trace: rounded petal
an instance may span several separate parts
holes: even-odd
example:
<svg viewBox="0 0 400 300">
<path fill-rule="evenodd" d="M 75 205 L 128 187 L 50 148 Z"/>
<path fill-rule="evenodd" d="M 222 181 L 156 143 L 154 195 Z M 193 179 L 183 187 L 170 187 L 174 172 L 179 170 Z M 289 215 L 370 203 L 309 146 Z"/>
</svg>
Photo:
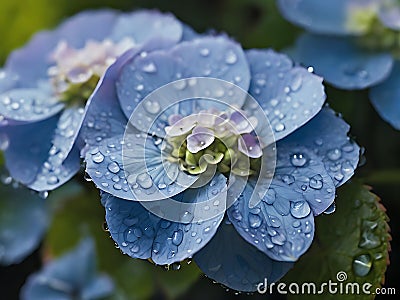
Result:
<svg viewBox="0 0 400 300">
<path fill-rule="evenodd" d="M 235 84 L 247 92 L 250 81 L 250 76 L 249 67 L 247 63 L 245 55 L 240 45 L 225 36 L 217 36 L 215 37 L 205 37 L 187 42 L 182 42 L 172 49 L 170 53 L 173 57 L 178 57 L 186 66 L 188 70 L 185 74 L 188 77 L 211 77 L 221 79 Z"/>
<path fill-rule="evenodd" d="M 376 110 L 383 119 L 392 125 L 396 129 L 400 130 L 400 62 L 396 61 L 393 69 L 389 77 L 382 83 L 371 88 L 369 95 L 372 103 Z"/>
<path fill-rule="evenodd" d="M 64 108 L 64 104 L 60 102 L 52 96 L 50 92 L 45 89 L 12 89 L 0 94 L 0 114 L 9 119 L 17 121 L 28 122 L 41 121 L 57 114 Z"/>
<path fill-rule="evenodd" d="M 322 82 L 322 78 L 310 73 L 305 68 L 294 66 L 291 60 L 285 55 L 277 53 L 271 50 L 251 50 L 246 52 L 247 57 L 250 65 L 251 75 L 251 80 L 249 92 L 262 107 L 270 123 L 275 135 L 275 140 L 279 140 L 286 136 L 308 121 L 319 112 L 326 98 Z M 244 109 L 251 112 L 251 105 L 247 104 Z"/>
<path fill-rule="evenodd" d="M 0 202 L 0 251 L 1 249 L 0 262 L 1 265 L 8 265 L 21 262 L 27 256 L 38 246 L 48 226 L 50 214 L 45 205 L 45 201 L 36 194 L 22 188 L 15 188 L 11 186 L 1 185 L 0 192 L 2 196 Z"/>
<path fill-rule="evenodd" d="M 205 201 L 217 201 L 224 202 L 227 193 L 226 184 L 226 179 L 223 175 L 219 175 L 216 179 L 202 187 L 195 189 L 189 189 L 173 198 L 182 205 L 177 210 L 180 222 L 163 219 L 155 215 L 153 210 L 147 210 L 142 203 L 124 200 L 105 193 L 101 196 L 105 199 L 106 215 L 106 220 L 112 237 L 117 243 L 121 250 L 132 257 L 137 258 L 146 259 L 150 258 L 157 264 L 169 264 L 181 261 L 193 255 L 208 243 L 215 233 L 225 214 L 220 213 L 209 219 L 201 221 L 196 221 L 203 215 L 203 211 L 197 211 L 198 204 Z M 158 202 L 158 205 L 162 205 L 163 200 Z"/>
<path fill-rule="evenodd" d="M 359 29 L 351 26 L 350 22 L 351 14 L 353 10 L 369 8 L 374 9 L 373 5 L 378 1 L 374 0 L 326 0 L 322 1 L 316 0 L 278 0 L 278 7 L 283 16 L 289 21 L 304 28 L 309 31 L 317 33 L 341 35 L 354 34 L 360 34 L 363 32 Z"/>
<path fill-rule="evenodd" d="M 152 39 L 169 39 L 177 42 L 181 40 L 183 29 L 181 23 L 171 14 L 148 10 L 137 11 L 119 16 L 113 27 L 110 36 L 113 40 L 118 41 L 126 37 L 132 38 L 136 44 L 142 44 L 147 42 Z"/>
<path fill-rule="evenodd" d="M 196 263 L 206 276 L 234 290 L 245 292 L 255 292 L 260 284 L 263 286 L 277 281 L 292 268 L 293 263 L 276 261 L 270 258 L 261 252 L 241 238 L 232 225 L 222 224 L 213 239 L 201 250 L 193 257 Z"/>
<path fill-rule="evenodd" d="M 18 75 L 9 71 L 3 70 L 5 69 L 0 69 L 0 94 L 4 93 L 4 92 L 14 88 L 18 86 Z"/>
<path fill-rule="evenodd" d="M 100 41 L 108 38 L 120 17 L 118 16 L 117 12 L 109 9 L 105 9 L 101 10 L 89 10 L 81 12 L 69 18 L 57 28 L 54 34 L 57 35 L 59 40 L 63 40 L 75 48 L 80 48 L 84 47 L 88 40 L 95 40 Z"/>
<path fill-rule="evenodd" d="M 57 152 L 54 147 L 50 149 L 48 158 L 43 164 L 38 174 L 33 182 L 29 183 L 28 187 L 36 191 L 45 191 L 54 190 L 68 181 L 80 170 L 81 165 L 80 152 L 77 146 L 74 146 L 65 158 L 61 159 L 60 156 L 65 157 L 63 152 Z"/>
<path fill-rule="evenodd" d="M 52 143 L 52 137 L 58 121 L 58 116 L 54 116 L 46 120 L 33 123 L 11 126 L 2 127 L 1 130 L 8 138 L 9 144 L 7 148 L 4 152 L 6 166 L 12 177 L 23 184 L 28 185 L 34 181 L 39 171 L 48 157 Z"/>
<path fill-rule="evenodd" d="M 390 54 L 386 53 L 378 53 L 367 51 L 357 46 L 348 38 L 337 38 L 333 37 L 304 34 L 297 41 L 295 51 L 295 56 L 301 63 L 314 68 L 316 74 L 321 75 L 325 81 L 338 88 L 347 90 L 364 89 L 374 85 L 385 79 L 389 74 L 392 68 L 393 60 Z"/>
<path fill-rule="evenodd" d="M 321 112 L 305 125 L 280 142 L 286 149 L 293 149 L 293 151 L 299 147 L 303 147 L 309 149 L 313 149 L 315 153 L 324 164 L 326 170 L 334 182 L 335 186 L 340 186 L 352 177 L 359 161 L 360 151 L 360 147 L 348 137 L 350 126 L 339 116 L 331 109 L 324 107 Z M 278 143 L 278 147 L 281 145 Z"/>
<path fill-rule="evenodd" d="M 61 257 L 49 263 L 40 271 L 30 276 L 21 291 L 21 295 L 22 299 L 53 299 L 49 297 L 55 297 L 54 299 L 68 299 L 73 298 L 77 293 L 79 298 L 85 290 L 86 286 L 90 286 L 98 278 L 96 275 L 96 265 L 93 241 L 89 239 L 85 239 L 75 248 Z"/>
<path fill-rule="evenodd" d="M 101 141 L 96 148 L 93 148 L 86 153 L 86 171 L 95 183 L 100 189 L 117 197 L 130 200 L 147 201 L 151 201 L 163 199 L 176 195 L 189 187 L 197 180 L 196 176 L 187 174 L 179 169 L 178 163 L 167 161 L 168 155 L 163 153 L 162 145 L 162 141 L 157 138 L 141 134 L 130 134 L 123 136 L 117 136 Z"/>
<path fill-rule="evenodd" d="M 230 82 L 247 91 L 250 77 L 247 63 L 241 47 L 224 37 L 209 37 L 181 43 L 167 53 L 163 51 L 135 57 L 132 61 L 125 65 L 117 82 L 117 89 L 119 100 L 126 116 L 130 118 L 133 111 L 143 99 L 154 91 L 158 99 L 156 104 L 149 109 L 144 109 L 144 113 L 152 118 L 161 111 L 178 100 L 199 97 L 208 97 L 221 98 Z M 243 92 L 239 95 L 230 95 L 228 103 L 241 107 L 247 94 Z M 187 79 L 195 76 L 217 78 L 214 82 L 210 80 L 203 80 Z M 173 85 L 164 86 L 181 78 L 185 78 Z M 140 127 L 145 126 L 137 124 L 138 129 L 148 132 Z M 193 62 L 199 62 L 199 65 L 193 66 Z M 186 111 L 186 115 L 194 112 Z M 164 87 L 156 92 L 162 86 Z"/>
<path fill-rule="evenodd" d="M 228 215 L 229 219 L 242 237 L 248 242 L 267 255 L 272 259 L 280 261 L 295 261 L 308 249 L 312 242 L 314 234 L 314 218 L 309 204 L 299 192 L 296 192 L 296 186 L 283 186 L 277 180 L 273 180 L 266 196 L 261 199 L 254 207 L 250 208 L 250 200 L 254 191 L 254 183 L 248 182 L 241 196 L 228 210 Z"/>
</svg>

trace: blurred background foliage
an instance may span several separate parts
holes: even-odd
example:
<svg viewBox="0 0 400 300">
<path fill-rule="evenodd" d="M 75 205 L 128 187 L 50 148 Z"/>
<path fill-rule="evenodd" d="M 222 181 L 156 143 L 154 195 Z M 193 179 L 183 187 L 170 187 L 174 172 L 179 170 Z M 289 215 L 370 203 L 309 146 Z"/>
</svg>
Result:
<svg viewBox="0 0 400 300">
<path fill-rule="evenodd" d="M 218 32 L 225 32 L 242 44 L 244 48 L 272 48 L 282 50 L 291 45 L 301 31 L 280 17 L 273 0 L 177 0 L 171 1 L 153 0 L 1 0 L 0 7 L 0 66 L 4 63 L 8 54 L 14 49 L 21 46 L 38 30 L 53 28 L 62 20 L 84 9 L 103 8 L 113 8 L 125 11 L 129 11 L 139 8 L 154 8 L 172 13 L 199 32 L 214 30 Z M 42 250 L 36 252 L 19 265 L 0 268 L 0 287 L 2 299 L 17 299 L 18 290 L 25 280 L 28 274 L 40 268 L 40 257 L 56 256 L 72 246 L 82 236 L 89 234 L 95 235 L 101 269 L 111 272 L 118 279 L 117 285 L 122 287 L 113 299 L 125 299 L 122 294 L 127 291 L 134 291 L 127 299 L 143 299 L 147 298 L 160 299 L 203 299 L 205 294 L 211 299 L 231 299 L 234 295 L 202 276 L 194 264 L 182 264 L 181 270 L 168 272 L 144 262 L 135 262 L 120 254 L 118 250 L 112 249 L 113 244 L 101 227 L 105 215 L 95 191 L 91 185 L 78 186 L 73 181 L 64 188 L 70 190 L 62 200 L 53 204 L 55 213 L 53 225 L 43 244 Z M 400 228 L 400 150 L 400 134 L 379 118 L 369 102 L 367 91 L 343 92 L 327 85 L 328 104 L 341 114 L 352 125 L 351 133 L 358 143 L 367 149 L 364 154 L 365 164 L 357 170 L 356 176 L 362 183 L 372 186 L 372 191 L 382 199 L 382 203 L 387 209 L 393 238 L 390 258 L 391 264 L 386 275 L 386 287 L 396 287 L 400 293 L 399 281 L 400 275 L 400 250 L 398 228 Z M 239 294 L 234 299 L 261 299 L 267 296 Z M 277 294 L 274 299 L 282 299 Z"/>
</svg>

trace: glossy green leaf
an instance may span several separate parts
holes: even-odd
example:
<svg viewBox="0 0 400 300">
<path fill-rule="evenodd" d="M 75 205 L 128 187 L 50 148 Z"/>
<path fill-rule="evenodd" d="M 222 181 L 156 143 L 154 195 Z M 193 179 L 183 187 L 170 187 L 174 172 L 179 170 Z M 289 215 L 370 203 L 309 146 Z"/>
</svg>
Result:
<svg viewBox="0 0 400 300">
<path fill-rule="evenodd" d="M 284 281 L 287 285 L 286 291 L 291 283 L 297 283 L 301 292 L 302 283 L 315 283 L 318 291 L 323 283 L 329 283 L 329 280 L 337 284 L 335 293 L 330 294 L 328 285 L 324 287 L 324 294 L 314 295 L 307 294 L 299 295 L 288 293 L 288 299 L 337 299 L 373 299 L 375 290 L 380 287 L 384 280 L 384 276 L 389 260 L 388 252 L 390 248 L 389 242 L 391 238 L 389 234 L 388 219 L 385 210 L 378 197 L 370 192 L 370 188 L 354 181 L 342 187 L 338 192 L 336 203 L 337 208 L 334 214 L 316 216 L 316 235 L 312 247 L 299 261 L 288 275 L 284 277 Z M 353 289 L 349 284 L 358 283 L 360 294 L 352 294 Z M 362 292 L 363 284 L 371 294 L 366 294 Z M 353 291 L 357 291 L 356 286 Z"/>
<path fill-rule="evenodd" d="M 81 238 L 89 234 L 95 238 L 99 269 L 110 274 L 116 284 L 116 290 L 110 300 L 123 300 L 148 299 L 156 293 L 161 294 L 170 299 L 178 296 L 184 292 L 198 279 L 200 272 L 194 264 L 187 265 L 183 263 L 181 269 L 167 271 L 161 267 L 155 266 L 147 261 L 135 260 L 121 253 L 115 246 L 113 240 L 109 237 L 109 233 L 104 228 L 104 208 L 100 203 L 98 191 L 90 186 L 85 186 L 78 195 L 72 195 L 57 205 L 53 221 L 45 242 L 47 253 L 51 256 L 58 256 L 68 249 L 73 247 Z"/>
</svg>

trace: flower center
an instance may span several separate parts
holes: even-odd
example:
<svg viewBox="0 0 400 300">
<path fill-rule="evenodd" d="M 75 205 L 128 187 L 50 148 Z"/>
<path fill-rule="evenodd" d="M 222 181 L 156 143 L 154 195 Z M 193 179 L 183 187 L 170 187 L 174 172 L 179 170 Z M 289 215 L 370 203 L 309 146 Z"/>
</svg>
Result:
<svg viewBox="0 0 400 300">
<path fill-rule="evenodd" d="M 173 115 L 168 118 L 169 126 L 165 127 L 166 135 L 166 139 L 171 148 L 171 155 L 168 159 L 179 163 L 181 170 L 185 171 L 191 174 L 200 174 L 206 171 L 209 166 L 213 164 L 219 172 L 226 174 L 232 173 L 241 176 L 248 176 L 254 174 L 260 169 L 262 149 L 257 138 L 254 134 L 254 129 L 257 125 L 257 121 L 254 117 L 246 118 L 243 112 L 238 111 L 228 112 L 220 112 L 213 110 L 209 110 L 183 117 L 180 115 Z"/>
<path fill-rule="evenodd" d="M 60 100 L 70 105 L 75 104 L 80 104 L 85 103 L 95 88 L 100 78 L 111 64 L 122 54 L 134 45 L 132 39 L 126 38 L 115 44 L 110 40 L 105 40 L 101 42 L 91 40 L 87 41 L 84 47 L 80 49 L 71 48 L 65 41 L 60 41 L 50 57 L 54 64 L 47 71 L 53 85 L 54 89 Z"/>
<path fill-rule="evenodd" d="M 369 50 L 376 51 L 389 51 L 395 58 L 400 58 L 400 31 L 389 28 L 383 24 L 378 15 L 379 8 L 378 8 L 373 5 L 372 5 L 361 8 L 356 8 L 350 11 L 348 26 L 353 30 L 351 31 L 362 33 L 362 35 L 358 37 L 359 44 Z M 391 2 L 391 5 L 399 6 L 400 2 Z M 390 9 L 387 6 L 386 9 Z"/>
</svg>

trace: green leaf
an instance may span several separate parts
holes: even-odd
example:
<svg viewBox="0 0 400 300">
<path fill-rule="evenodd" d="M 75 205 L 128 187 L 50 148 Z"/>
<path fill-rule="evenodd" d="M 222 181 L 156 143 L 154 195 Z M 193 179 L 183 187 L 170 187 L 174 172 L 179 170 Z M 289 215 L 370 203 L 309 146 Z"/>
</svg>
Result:
<svg viewBox="0 0 400 300">
<path fill-rule="evenodd" d="M 149 299 L 155 292 L 160 293 L 170 299 L 175 298 L 187 290 L 199 277 L 200 271 L 194 264 L 184 265 L 177 271 L 172 270 L 167 271 L 161 267 L 157 267 L 147 261 L 133 259 L 117 250 L 108 232 L 103 229 L 105 217 L 104 207 L 100 203 L 98 191 L 91 186 L 84 186 L 79 193 L 58 202 L 51 227 L 46 238 L 45 243 L 47 254 L 51 256 L 58 256 L 75 245 L 83 236 L 92 235 L 96 243 L 97 259 L 100 270 L 105 272 L 112 276 L 116 284 L 116 290 L 110 300 L 122 300 Z"/>
<path fill-rule="evenodd" d="M 324 290 L 323 299 L 338 299 L 338 293 L 341 299 L 373 299 L 375 288 L 379 288 L 384 280 L 384 276 L 389 260 L 388 252 L 390 248 L 389 242 L 391 238 L 389 234 L 388 218 L 379 198 L 370 192 L 370 188 L 358 182 L 352 182 L 340 188 L 336 202 L 337 209 L 335 213 L 330 215 L 323 215 L 316 217 L 316 236 L 310 250 L 296 263 L 294 268 L 283 279 L 287 286 L 291 283 L 297 283 L 301 287 L 301 283 L 315 283 L 318 290 L 322 283 L 334 282 L 338 283 L 338 289 L 336 294 L 329 294 L 327 286 Z M 322 295 L 312 295 L 308 294 L 296 295 L 289 293 L 287 299 L 319 299 Z M 360 295 L 351 294 L 350 284 L 346 293 L 346 283 L 358 283 L 360 287 Z M 362 285 L 370 282 L 371 295 L 363 294 Z M 340 280 L 338 272 L 345 272 L 347 279 Z M 340 295 L 340 283 L 342 283 L 343 289 Z"/>
</svg>

